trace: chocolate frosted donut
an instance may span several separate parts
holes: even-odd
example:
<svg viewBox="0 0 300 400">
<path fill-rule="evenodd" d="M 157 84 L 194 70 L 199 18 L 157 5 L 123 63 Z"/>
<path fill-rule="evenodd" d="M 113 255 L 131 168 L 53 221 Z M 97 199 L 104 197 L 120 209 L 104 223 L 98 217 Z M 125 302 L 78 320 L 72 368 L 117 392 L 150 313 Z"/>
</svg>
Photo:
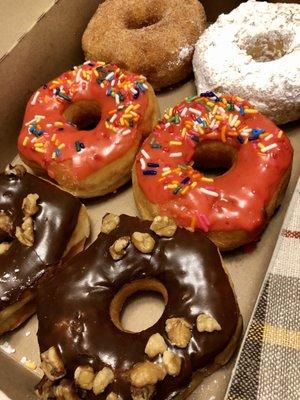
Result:
<svg viewBox="0 0 300 400">
<path fill-rule="evenodd" d="M 73 258 L 58 276 L 44 285 L 39 291 L 38 313 L 39 325 L 38 337 L 42 358 L 41 366 L 46 374 L 36 390 L 41 399 L 83 399 L 130 400 L 149 399 L 162 400 L 171 399 L 178 394 L 181 399 L 185 398 L 204 377 L 204 370 L 210 373 L 228 361 L 236 347 L 241 330 L 241 318 L 236 300 L 216 246 L 200 232 L 193 233 L 179 228 L 167 217 L 156 217 L 153 223 L 124 215 L 120 217 L 108 213 L 103 220 L 102 231 L 95 242 L 85 251 Z M 140 290 L 149 290 L 161 293 L 165 301 L 165 309 L 161 317 L 152 327 L 137 333 L 124 330 L 120 321 L 120 313 L 127 297 Z"/>
<path fill-rule="evenodd" d="M 17 166 L 0 174 L 0 333 L 16 328 L 35 311 L 36 307 L 35 301 L 36 289 L 37 284 L 49 274 L 53 272 L 56 265 L 60 263 L 62 258 L 66 258 L 82 250 L 86 239 L 89 235 L 89 225 L 86 210 L 78 199 L 50 184 L 26 172 L 25 167 Z"/>
</svg>

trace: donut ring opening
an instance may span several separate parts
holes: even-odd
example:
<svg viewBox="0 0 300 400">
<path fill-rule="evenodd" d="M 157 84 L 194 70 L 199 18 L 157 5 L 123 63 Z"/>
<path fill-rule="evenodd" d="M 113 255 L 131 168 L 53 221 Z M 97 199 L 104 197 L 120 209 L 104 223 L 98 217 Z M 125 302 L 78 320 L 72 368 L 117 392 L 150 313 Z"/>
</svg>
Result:
<svg viewBox="0 0 300 400">
<path fill-rule="evenodd" d="M 236 157 L 237 153 L 237 149 L 233 147 L 228 144 L 215 141 L 208 142 L 204 142 L 200 143 L 197 147 L 193 158 L 194 162 L 193 168 L 203 173 L 204 171 L 206 176 L 213 174 L 214 176 L 218 175 L 222 175 L 227 172 L 233 167 Z"/>
<path fill-rule="evenodd" d="M 255 61 L 260 62 L 267 62 L 275 60 L 283 57 L 287 53 L 290 42 L 290 38 L 288 38 L 280 33 L 275 31 L 261 34 L 255 36 L 250 40 L 245 49 L 247 54 L 251 56 Z"/>
<path fill-rule="evenodd" d="M 94 100 L 80 100 L 69 105 L 63 114 L 67 121 L 73 125 L 75 125 L 78 130 L 92 130 L 96 128 L 101 119 L 101 110 L 100 106 L 98 102 Z"/>
<path fill-rule="evenodd" d="M 160 14 L 157 10 L 153 10 L 151 14 L 150 12 L 149 15 L 145 15 L 142 17 L 138 17 L 137 15 L 131 14 L 128 15 L 125 21 L 125 27 L 129 30 L 138 30 L 143 28 L 147 28 L 156 24 L 161 21 L 162 17 L 161 12 Z"/>
<path fill-rule="evenodd" d="M 115 295 L 111 302 L 109 311 L 111 320 L 116 327 L 120 330 L 124 332 L 131 333 L 135 334 L 136 332 L 129 331 L 124 329 L 122 325 L 120 316 L 124 305 L 127 299 L 133 295 L 138 292 L 145 291 L 149 291 L 156 292 L 162 295 L 164 301 L 165 307 L 168 302 L 168 294 L 167 290 L 163 284 L 158 281 L 154 279 L 139 279 L 141 280 L 136 280 L 124 285 Z"/>
</svg>

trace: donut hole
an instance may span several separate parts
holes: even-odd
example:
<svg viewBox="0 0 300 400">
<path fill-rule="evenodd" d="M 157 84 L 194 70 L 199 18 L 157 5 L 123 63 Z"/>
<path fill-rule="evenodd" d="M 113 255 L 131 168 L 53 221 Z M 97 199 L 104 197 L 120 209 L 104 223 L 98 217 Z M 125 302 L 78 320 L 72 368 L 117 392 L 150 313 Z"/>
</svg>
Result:
<svg viewBox="0 0 300 400">
<path fill-rule="evenodd" d="M 73 103 L 64 111 L 64 116 L 67 120 L 67 121 L 73 125 L 75 125 L 78 130 L 92 130 L 97 126 L 101 119 L 101 109 L 99 103 L 93 100 L 80 100 Z"/>
<path fill-rule="evenodd" d="M 152 12 L 148 11 L 150 12 L 142 16 L 138 15 L 132 13 L 128 15 L 125 24 L 127 29 L 132 30 L 136 30 L 146 28 L 152 26 L 156 24 L 162 19 L 162 15 L 160 13 L 156 12 Z"/>
<path fill-rule="evenodd" d="M 208 141 L 199 144 L 195 152 L 193 159 L 194 163 L 193 168 L 204 174 L 207 177 L 212 177 L 220 176 L 224 174 L 229 171 L 232 166 L 234 162 L 236 157 L 237 149 L 227 144 L 214 141 Z"/>
<path fill-rule="evenodd" d="M 115 326 L 122 331 L 131 333 L 135 333 L 143 331 L 151 327 L 159 320 L 163 313 L 168 300 L 168 294 L 166 288 L 158 281 L 150 279 L 143 279 L 141 280 L 137 280 L 123 286 L 114 297 L 110 306 L 110 317 Z"/>
<path fill-rule="evenodd" d="M 269 32 L 269 33 L 257 35 L 249 41 L 249 43 L 246 48 L 247 54 L 251 56 L 255 61 L 260 62 L 267 62 L 275 60 L 280 58 L 284 56 L 287 52 L 288 47 L 290 40 L 288 39 L 278 32 Z"/>
</svg>

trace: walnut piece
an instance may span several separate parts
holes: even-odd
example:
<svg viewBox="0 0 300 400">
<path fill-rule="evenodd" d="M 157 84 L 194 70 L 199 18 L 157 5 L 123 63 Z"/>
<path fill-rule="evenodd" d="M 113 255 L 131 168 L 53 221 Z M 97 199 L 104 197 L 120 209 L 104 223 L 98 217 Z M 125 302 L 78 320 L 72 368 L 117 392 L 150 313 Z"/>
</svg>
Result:
<svg viewBox="0 0 300 400">
<path fill-rule="evenodd" d="M 167 348 L 164 338 L 158 333 L 156 333 L 151 336 L 148 341 L 145 348 L 145 353 L 151 358 L 163 353 Z"/>
<path fill-rule="evenodd" d="M 106 400 L 118 400 L 119 398 L 119 397 L 116 393 L 112 392 L 111 393 L 110 392 L 106 398 Z"/>
<path fill-rule="evenodd" d="M 214 318 L 209 314 L 208 314 L 203 313 L 198 315 L 196 323 L 197 329 L 200 332 L 212 332 L 216 330 L 219 331 L 221 330 L 221 327 L 217 320 Z"/>
<path fill-rule="evenodd" d="M 78 366 L 75 371 L 74 374 L 74 378 L 76 383 L 80 388 L 88 390 L 91 390 L 93 386 L 94 376 L 95 376 L 94 371 L 92 367 L 88 365 L 84 365 L 86 366 Z"/>
<path fill-rule="evenodd" d="M 62 380 L 59 385 L 55 388 L 55 395 L 57 400 L 77 400 L 79 399 L 77 395 L 74 387 L 66 380 Z"/>
<path fill-rule="evenodd" d="M 34 240 L 34 238 L 33 221 L 31 217 L 24 217 L 21 227 L 16 227 L 15 237 L 23 244 L 29 247 L 33 246 Z"/>
<path fill-rule="evenodd" d="M 136 232 L 134 232 L 131 238 L 132 242 L 137 249 L 141 252 L 146 254 L 152 252 L 152 249 L 153 251 L 155 245 L 155 241 L 150 234 L 146 233 Z"/>
<path fill-rule="evenodd" d="M 114 378 L 114 374 L 112 370 L 107 367 L 105 367 L 97 373 L 94 380 L 93 385 L 93 391 L 95 395 L 97 395 L 103 392 L 109 384 L 113 382 Z"/>
<path fill-rule="evenodd" d="M 54 381 L 63 377 L 66 373 L 63 362 L 57 350 L 53 345 L 52 347 L 48 349 L 48 350 L 41 354 L 41 368 L 49 380 Z"/>
<path fill-rule="evenodd" d="M 22 205 L 22 209 L 25 217 L 29 217 L 34 215 L 35 214 L 36 214 L 39 209 L 38 205 L 37 204 L 37 200 L 39 199 L 39 195 L 35 193 L 36 194 L 28 194 L 23 200 Z"/>
<path fill-rule="evenodd" d="M 20 177 L 24 176 L 26 172 L 26 168 L 23 165 L 19 164 L 18 164 L 14 166 L 10 164 L 5 168 L 5 174 L 8 175 L 15 175 Z"/>
<path fill-rule="evenodd" d="M 45 400 L 47 400 L 52 398 L 55 396 L 54 389 L 54 385 L 53 381 L 51 381 L 45 376 L 44 376 L 37 386 L 35 391 L 35 395 L 36 393 L 38 399 Z"/>
<path fill-rule="evenodd" d="M 155 232 L 158 236 L 165 237 L 172 237 L 175 233 L 177 229 L 177 227 L 173 219 L 168 217 L 169 216 L 156 216 L 153 221 L 150 227 L 151 230 Z"/>
<path fill-rule="evenodd" d="M 9 234 L 12 232 L 12 228 L 13 226 L 12 221 L 9 215 L 7 215 L 4 211 L 0 211 L 0 230 L 1 230 Z"/>
<path fill-rule="evenodd" d="M 153 395 L 155 390 L 155 386 L 152 385 L 148 385 L 142 388 L 131 387 L 131 395 L 133 400 L 150 400 Z"/>
<path fill-rule="evenodd" d="M 180 372 L 181 368 L 181 364 L 182 360 L 181 357 L 176 354 L 176 353 L 169 350 L 166 350 L 163 354 L 163 362 L 166 368 L 168 374 L 174 377 L 177 376 Z"/>
<path fill-rule="evenodd" d="M 108 234 L 114 230 L 115 229 L 116 229 L 120 222 L 120 217 L 114 214 L 110 213 L 106 215 L 105 215 L 102 221 L 101 233 L 102 232 Z"/>
<path fill-rule="evenodd" d="M 146 361 L 147 362 L 142 362 L 135 365 L 130 372 L 129 378 L 132 385 L 138 388 L 142 388 L 148 385 L 155 385 L 159 381 L 163 380 L 166 375 L 165 367 L 161 364 L 156 364 Z"/>
<path fill-rule="evenodd" d="M 0 243 L 0 255 L 1 255 L 7 252 L 11 246 L 12 243 L 5 242 L 1 242 L 3 243 Z"/>
<path fill-rule="evenodd" d="M 190 340 L 192 335 L 191 330 L 192 326 L 183 318 L 171 318 L 166 321 L 166 330 L 168 337 L 172 344 L 176 345 L 177 347 L 184 348 L 187 346 Z"/>
<path fill-rule="evenodd" d="M 111 256 L 115 261 L 119 260 L 123 258 L 126 252 L 125 250 L 128 245 L 130 241 L 130 237 L 128 236 L 123 236 L 118 239 L 110 246 L 109 251 Z"/>
</svg>

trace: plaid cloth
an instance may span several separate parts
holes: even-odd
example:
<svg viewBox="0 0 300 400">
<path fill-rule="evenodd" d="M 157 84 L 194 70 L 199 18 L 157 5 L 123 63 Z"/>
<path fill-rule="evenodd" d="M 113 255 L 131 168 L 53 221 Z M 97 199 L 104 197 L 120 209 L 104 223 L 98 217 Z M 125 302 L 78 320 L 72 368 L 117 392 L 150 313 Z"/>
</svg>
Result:
<svg viewBox="0 0 300 400">
<path fill-rule="evenodd" d="M 225 399 L 230 400 L 300 400 L 300 394 L 300 179 L 299 179 L 271 260 L 270 265 L 242 346 Z"/>
</svg>

